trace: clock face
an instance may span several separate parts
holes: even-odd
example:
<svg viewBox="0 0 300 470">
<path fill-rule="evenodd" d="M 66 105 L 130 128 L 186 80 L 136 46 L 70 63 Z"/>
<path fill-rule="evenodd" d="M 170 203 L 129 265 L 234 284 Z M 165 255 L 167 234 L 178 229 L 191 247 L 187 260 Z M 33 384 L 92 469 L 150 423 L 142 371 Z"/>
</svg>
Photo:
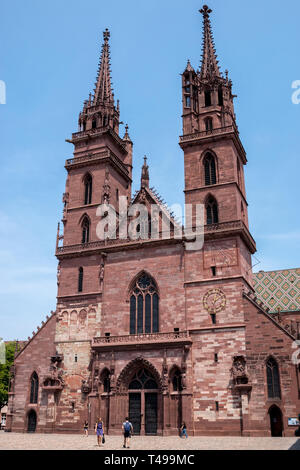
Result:
<svg viewBox="0 0 300 470">
<path fill-rule="evenodd" d="M 225 309 L 226 305 L 226 297 L 224 293 L 219 289 L 212 289 L 207 292 L 204 296 L 203 300 L 203 304 L 204 308 L 208 311 L 209 314 L 215 314 Z"/>
</svg>

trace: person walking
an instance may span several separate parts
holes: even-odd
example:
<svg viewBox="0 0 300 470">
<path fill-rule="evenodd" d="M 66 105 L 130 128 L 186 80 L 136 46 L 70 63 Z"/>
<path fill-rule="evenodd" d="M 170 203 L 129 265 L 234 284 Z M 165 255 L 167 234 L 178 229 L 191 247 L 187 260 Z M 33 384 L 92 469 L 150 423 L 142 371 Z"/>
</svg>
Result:
<svg viewBox="0 0 300 470">
<path fill-rule="evenodd" d="M 123 448 L 130 448 L 129 444 L 131 436 L 133 432 L 133 427 L 131 421 L 130 423 L 128 416 L 127 418 L 126 416 L 125 421 L 122 426 L 123 431 L 124 435 L 124 441 Z"/>
<path fill-rule="evenodd" d="M 182 439 L 184 435 L 186 439 L 188 438 L 187 429 L 185 422 L 183 422 L 180 429 L 180 436 Z"/>
<path fill-rule="evenodd" d="M 85 420 L 84 425 L 84 433 L 88 438 L 88 426 L 89 428 L 88 422 L 89 421 Z"/>
<path fill-rule="evenodd" d="M 104 435 L 104 428 L 102 418 L 98 418 L 98 419 L 95 426 L 95 432 L 97 436 L 97 440 L 98 446 L 102 446 L 101 445 Z"/>
</svg>

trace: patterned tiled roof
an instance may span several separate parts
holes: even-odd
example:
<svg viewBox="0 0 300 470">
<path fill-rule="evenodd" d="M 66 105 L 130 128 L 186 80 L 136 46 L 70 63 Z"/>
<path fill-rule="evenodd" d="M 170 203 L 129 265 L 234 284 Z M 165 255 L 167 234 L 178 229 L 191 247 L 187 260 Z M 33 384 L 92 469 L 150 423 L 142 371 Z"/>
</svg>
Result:
<svg viewBox="0 0 300 470">
<path fill-rule="evenodd" d="M 271 313 L 277 313 L 280 308 L 280 312 L 287 312 L 300 311 L 300 268 L 291 269 L 267 272 L 263 271 L 253 274 L 254 288 L 256 292 L 258 299 L 262 301 L 265 305 L 269 307 Z"/>
</svg>

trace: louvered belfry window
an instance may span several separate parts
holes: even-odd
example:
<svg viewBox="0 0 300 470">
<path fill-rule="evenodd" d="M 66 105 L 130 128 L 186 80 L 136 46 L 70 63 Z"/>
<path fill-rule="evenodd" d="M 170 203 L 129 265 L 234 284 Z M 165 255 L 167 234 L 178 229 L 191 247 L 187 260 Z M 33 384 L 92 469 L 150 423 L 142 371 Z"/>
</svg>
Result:
<svg viewBox="0 0 300 470">
<path fill-rule="evenodd" d="M 82 244 L 87 243 L 89 242 L 90 228 L 90 223 L 88 219 L 89 218 L 85 218 L 82 224 Z"/>
<path fill-rule="evenodd" d="M 218 208 L 218 206 L 216 200 L 212 197 L 210 197 L 207 202 L 206 205 L 206 209 L 207 225 L 210 225 L 219 223 Z"/>
<path fill-rule="evenodd" d="M 205 182 L 206 187 L 207 186 L 216 184 L 216 165 L 214 156 L 210 153 L 207 153 L 207 154 L 204 159 Z"/>
<path fill-rule="evenodd" d="M 267 378 L 268 398 L 271 399 L 280 399 L 281 397 L 280 381 L 279 374 L 279 370 L 277 362 L 272 358 L 270 358 L 267 362 L 266 366 L 267 368 Z"/>
<path fill-rule="evenodd" d="M 136 281 L 131 293 L 130 302 L 130 334 L 155 333 L 159 331 L 159 300 L 156 283 L 151 277 L 146 274 L 142 274 Z"/>
<path fill-rule="evenodd" d="M 84 204 L 86 205 L 91 204 L 92 200 L 92 178 L 90 174 L 87 174 L 84 180 Z"/>
</svg>

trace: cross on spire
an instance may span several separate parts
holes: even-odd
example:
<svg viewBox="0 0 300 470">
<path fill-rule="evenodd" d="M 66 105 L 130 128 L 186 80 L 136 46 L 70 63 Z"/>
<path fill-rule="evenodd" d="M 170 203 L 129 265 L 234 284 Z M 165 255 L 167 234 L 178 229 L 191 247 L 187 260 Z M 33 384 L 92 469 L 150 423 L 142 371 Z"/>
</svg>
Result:
<svg viewBox="0 0 300 470">
<path fill-rule="evenodd" d="M 205 4 L 202 9 L 198 11 L 203 15 L 203 39 L 202 58 L 202 62 L 200 74 L 200 79 L 212 79 L 216 77 L 221 77 L 221 74 L 219 68 L 213 37 L 210 20 L 210 13 L 213 11 Z"/>
<path fill-rule="evenodd" d="M 95 85 L 94 94 L 93 105 L 104 103 L 114 104 L 114 96 L 112 90 L 111 84 L 110 67 L 110 48 L 109 43 L 110 33 L 107 28 L 103 33 L 104 42 L 102 46 L 102 50 L 97 77 Z"/>
</svg>

